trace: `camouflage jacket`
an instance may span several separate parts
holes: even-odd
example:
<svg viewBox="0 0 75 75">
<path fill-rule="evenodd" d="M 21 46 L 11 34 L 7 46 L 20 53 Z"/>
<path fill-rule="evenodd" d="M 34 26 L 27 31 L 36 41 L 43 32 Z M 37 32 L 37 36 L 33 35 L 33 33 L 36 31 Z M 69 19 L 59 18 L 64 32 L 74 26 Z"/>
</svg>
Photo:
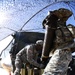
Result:
<svg viewBox="0 0 75 75">
<path fill-rule="evenodd" d="M 28 45 L 20 51 L 19 50 L 19 54 L 18 52 L 16 56 L 19 57 L 20 57 L 21 60 L 25 63 L 29 63 L 37 67 L 40 67 L 40 65 L 37 61 L 39 53 L 36 49 L 34 44 L 32 45 Z M 18 60 L 19 60 L 19 58 L 15 59 Z"/>
</svg>

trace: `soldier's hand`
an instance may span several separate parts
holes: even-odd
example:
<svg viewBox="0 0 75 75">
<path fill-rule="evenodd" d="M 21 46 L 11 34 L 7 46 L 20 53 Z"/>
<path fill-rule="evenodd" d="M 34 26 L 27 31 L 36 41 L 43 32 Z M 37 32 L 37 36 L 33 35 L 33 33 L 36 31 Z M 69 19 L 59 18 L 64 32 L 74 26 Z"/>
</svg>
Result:
<svg viewBox="0 0 75 75">
<path fill-rule="evenodd" d="M 50 57 L 46 58 L 42 58 L 41 60 L 41 63 L 45 66 L 46 66 L 50 59 Z"/>
<path fill-rule="evenodd" d="M 41 69 L 44 69 L 45 67 L 42 63 L 40 66 Z"/>
</svg>

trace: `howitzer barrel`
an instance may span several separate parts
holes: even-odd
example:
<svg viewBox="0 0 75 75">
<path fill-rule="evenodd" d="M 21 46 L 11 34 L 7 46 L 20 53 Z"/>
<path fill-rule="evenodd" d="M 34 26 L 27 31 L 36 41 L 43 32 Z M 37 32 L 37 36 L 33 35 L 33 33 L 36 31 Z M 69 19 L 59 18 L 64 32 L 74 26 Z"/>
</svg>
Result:
<svg viewBox="0 0 75 75">
<path fill-rule="evenodd" d="M 49 54 L 51 50 L 51 49 L 53 46 L 53 41 L 55 37 L 55 29 L 53 29 L 48 26 L 46 26 L 46 30 L 44 40 L 43 48 L 42 57 L 45 56 L 49 56 Z"/>
</svg>

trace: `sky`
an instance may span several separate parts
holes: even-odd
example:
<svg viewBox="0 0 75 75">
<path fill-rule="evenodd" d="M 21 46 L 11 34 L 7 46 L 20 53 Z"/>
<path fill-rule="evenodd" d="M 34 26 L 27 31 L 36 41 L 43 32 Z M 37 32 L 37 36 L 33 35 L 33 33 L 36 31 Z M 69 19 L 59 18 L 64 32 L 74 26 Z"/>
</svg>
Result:
<svg viewBox="0 0 75 75">
<path fill-rule="evenodd" d="M 33 30 L 34 28 L 34 31 L 42 31 L 43 33 L 42 27 L 42 23 L 43 19 L 47 16 L 48 11 L 52 11 L 56 9 L 60 9 L 58 8 L 62 7 L 70 9 L 67 4 L 63 3 L 57 3 L 50 6 L 44 9 L 43 8 L 50 4 L 54 1 L 56 0 L 53 0 L 51 3 L 51 0 L 0 0 L 0 27 L 4 27 L 2 28 L 0 28 L 0 33 L 1 31 L 0 36 L 4 37 L 8 34 L 13 33 L 11 32 L 19 30 L 25 23 L 26 23 L 26 24 L 23 28 L 23 30 Z M 75 21 L 72 15 L 71 19 L 70 17 L 67 23 L 67 24 L 70 23 L 74 25 L 75 25 Z M 34 14 L 35 16 L 27 23 L 26 22 L 33 16 Z M 5 28 L 9 28 L 13 30 L 14 31 L 12 31 L 8 29 Z M 75 3 L 74 5 L 72 4 L 70 5 L 73 6 L 74 9 Z M 40 11 L 42 12 L 37 12 Z M 1 37 L 0 39 L 2 39 Z M 42 9 L 44 10 L 41 10 Z"/>
</svg>

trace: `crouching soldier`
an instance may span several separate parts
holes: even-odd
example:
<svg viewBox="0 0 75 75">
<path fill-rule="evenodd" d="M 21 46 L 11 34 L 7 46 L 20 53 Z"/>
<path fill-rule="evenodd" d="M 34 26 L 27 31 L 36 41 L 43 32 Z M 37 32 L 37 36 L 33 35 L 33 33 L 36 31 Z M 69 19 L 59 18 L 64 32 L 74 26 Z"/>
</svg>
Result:
<svg viewBox="0 0 75 75">
<path fill-rule="evenodd" d="M 27 46 L 22 49 L 22 50 L 17 53 L 15 61 L 15 65 L 16 69 L 14 73 L 14 75 L 20 75 L 21 67 L 22 69 L 22 64 L 24 63 L 29 64 L 27 63 L 34 65 L 32 66 L 36 66 L 38 68 L 44 68 L 44 65 L 43 64 L 39 64 L 37 61 L 38 56 L 41 50 L 42 53 L 43 40 L 42 42 L 42 40 L 38 40 L 37 42 L 36 40 L 36 44 L 27 45 Z"/>
</svg>

